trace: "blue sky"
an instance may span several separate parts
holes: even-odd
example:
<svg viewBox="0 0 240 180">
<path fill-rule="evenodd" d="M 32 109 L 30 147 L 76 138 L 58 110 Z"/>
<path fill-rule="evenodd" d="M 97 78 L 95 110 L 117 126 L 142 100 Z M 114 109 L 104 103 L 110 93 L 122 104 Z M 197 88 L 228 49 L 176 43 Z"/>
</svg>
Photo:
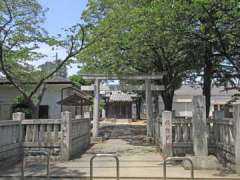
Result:
<svg viewBox="0 0 240 180">
<path fill-rule="evenodd" d="M 49 33 L 53 35 L 57 35 L 57 34 L 62 32 L 60 28 L 66 28 L 70 27 L 75 24 L 80 22 L 80 17 L 82 12 L 85 7 L 86 9 L 87 1 L 88 0 L 40 0 L 40 2 L 45 8 L 49 8 L 49 10 L 46 14 L 47 19 L 46 20 L 44 26 Z"/>
<path fill-rule="evenodd" d="M 65 32 L 61 29 L 63 28 L 68 28 L 75 24 L 80 22 L 80 18 L 82 11 L 86 8 L 87 2 L 87 0 L 39 0 L 43 7 L 49 9 L 47 13 L 46 14 L 46 20 L 43 26 L 49 33 L 51 35 L 63 34 Z M 41 52 L 49 56 L 48 59 L 44 59 L 47 61 L 53 58 L 53 57 L 56 53 L 56 50 L 55 52 L 50 49 L 50 48 L 46 46 L 42 46 L 40 50 L 40 52 Z M 68 74 L 71 75 L 77 72 L 78 71 L 77 66 L 76 64 L 68 67 Z M 62 48 L 57 51 L 59 57 L 62 58 L 65 56 L 65 52 Z M 38 62 L 42 64 L 42 61 Z"/>
</svg>

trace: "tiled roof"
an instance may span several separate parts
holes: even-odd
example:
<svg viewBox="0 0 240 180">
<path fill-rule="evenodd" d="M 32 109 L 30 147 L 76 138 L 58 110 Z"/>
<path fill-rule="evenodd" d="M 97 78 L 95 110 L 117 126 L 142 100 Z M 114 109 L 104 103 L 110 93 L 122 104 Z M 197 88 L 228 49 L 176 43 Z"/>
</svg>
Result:
<svg viewBox="0 0 240 180">
<path fill-rule="evenodd" d="M 133 100 L 130 94 L 122 93 L 124 92 L 120 92 L 118 93 L 114 93 L 110 95 L 109 101 L 112 102 L 131 102 Z"/>
</svg>

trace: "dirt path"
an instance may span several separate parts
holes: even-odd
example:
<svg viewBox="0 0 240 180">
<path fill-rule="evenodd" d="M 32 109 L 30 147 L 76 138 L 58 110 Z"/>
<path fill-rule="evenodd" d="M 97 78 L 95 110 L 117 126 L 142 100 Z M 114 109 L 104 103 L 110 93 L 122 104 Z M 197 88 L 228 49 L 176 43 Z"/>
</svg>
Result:
<svg viewBox="0 0 240 180">
<path fill-rule="evenodd" d="M 101 127 L 100 131 L 100 135 L 103 136 L 107 137 L 107 140 L 106 140 L 102 143 L 95 144 L 91 149 L 86 152 L 90 154 L 103 153 L 115 153 L 119 156 L 134 156 L 155 155 L 157 154 L 155 146 L 146 142 L 145 133 L 146 135 L 146 126 L 142 125 L 126 125 L 128 124 L 120 125 L 116 125 L 112 124 L 114 125 L 109 125 Z"/>
</svg>

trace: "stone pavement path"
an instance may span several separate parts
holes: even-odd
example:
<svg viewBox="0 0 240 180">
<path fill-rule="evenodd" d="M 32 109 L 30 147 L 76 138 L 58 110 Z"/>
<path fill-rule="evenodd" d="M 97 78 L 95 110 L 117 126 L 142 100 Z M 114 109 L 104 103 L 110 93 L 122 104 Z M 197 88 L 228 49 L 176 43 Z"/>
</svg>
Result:
<svg viewBox="0 0 240 180">
<path fill-rule="evenodd" d="M 101 143 L 94 144 L 89 150 L 80 157 L 66 162 L 51 162 L 51 176 L 53 177 L 70 178 L 89 177 L 89 166 L 90 158 L 97 153 L 112 153 L 118 155 L 120 162 L 120 176 L 125 178 L 134 179 L 138 178 L 149 179 L 158 179 L 163 176 L 162 169 L 162 157 L 156 150 L 155 146 L 145 142 L 145 134 L 146 134 L 144 125 L 110 124 L 101 127 L 100 134 L 109 138 L 109 139 Z M 97 158 L 94 162 L 94 176 L 104 179 L 112 177 L 115 177 L 116 173 L 115 164 L 114 160 L 110 158 Z M 225 178 L 240 179 L 237 175 L 232 174 L 228 174 L 224 176 L 218 171 L 203 170 L 194 172 L 196 177 L 217 179 L 218 178 Z M 168 164 L 167 174 L 171 177 L 180 177 L 185 178 L 189 177 L 191 171 L 184 170 L 180 164 Z M 29 176 L 44 176 L 45 172 L 44 164 L 42 164 L 27 166 L 25 175 Z M 6 172 L 0 172 L 1 175 L 10 176 L 18 176 L 20 174 L 18 169 L 13 169 Z"/>
</svg>

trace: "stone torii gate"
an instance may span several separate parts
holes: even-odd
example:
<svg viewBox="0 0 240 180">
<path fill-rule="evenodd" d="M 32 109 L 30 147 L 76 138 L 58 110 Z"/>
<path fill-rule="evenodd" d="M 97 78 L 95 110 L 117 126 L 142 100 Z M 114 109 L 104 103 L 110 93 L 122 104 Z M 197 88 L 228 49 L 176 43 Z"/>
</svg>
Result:
<svg viewBox="0 0 240 180">
<path fill-rule="evenodd" d="M 163 76 L 162 74 L 144 75 L 127 75 L 121 76 L 110 74 L 112 75 L 104 74 L 80 74 L 84 80 L 94 80 L 95 82 L 94 87 L 94 91 L 93 120 L 93 127 L 92 132 L 93 138 L 94 138 L 98 137 L 99 121 L 99 112 L 100 92 L 100 81 L 103 80 L 144 80 L 145 82 L 146 106 L 147 116 L 147 135 L 148 137 L 152 137 L 152 129 L 153 113 L 152 108 L 153 110 L 152 103 L 152 95 L 151 80 L 161 80 Z M 160 90 L 164 90 L 164 89 L 161 85 L 159 88 Z"/>
</svg>

